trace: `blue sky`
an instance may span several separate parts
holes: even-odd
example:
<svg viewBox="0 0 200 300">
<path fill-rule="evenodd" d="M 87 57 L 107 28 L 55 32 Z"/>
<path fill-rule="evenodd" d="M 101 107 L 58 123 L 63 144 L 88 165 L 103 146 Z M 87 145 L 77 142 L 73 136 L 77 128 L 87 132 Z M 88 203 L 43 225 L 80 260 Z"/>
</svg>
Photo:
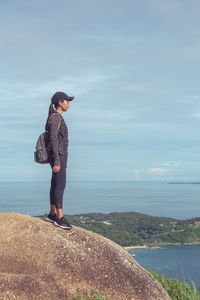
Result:
<svg viewBox="0 0 200 300">
<path fill-rule="evenodd" d="M 1 116 L 0 120 L 1 152 L 1 168 L 0 181 L 14 180 L 27 181 L 37 180 L 48 181 L 51 176 L 50 166 L 36 164 L 33 160 L 33 153 L 38 136 L 44 129 L 50 100 L 53 93 L 60 90 L 76 97 L 68 110 L 63 116 L 69 128 L 69 143 L 68 180 L 159 180 L 170 181 L 175 180 L 200 181 L 200 136 L 199 132 L 200 122 L 200 37 L 199 1 L 170 0 L 166 1 L 158 0 L 100 0 L 50 1 L 0 0 L 0 30 L 1 34 L 0 53 L 1 64 L 0 81 Z"/>
</svg>

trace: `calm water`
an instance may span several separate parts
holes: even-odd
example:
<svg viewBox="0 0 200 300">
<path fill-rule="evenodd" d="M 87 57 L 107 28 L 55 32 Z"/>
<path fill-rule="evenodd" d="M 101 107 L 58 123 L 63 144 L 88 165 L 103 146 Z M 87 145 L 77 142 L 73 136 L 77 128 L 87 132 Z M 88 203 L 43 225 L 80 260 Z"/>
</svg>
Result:
<svg viewBox="0 0 200 300">
<path fill-rule="evenodd" d="M 171 245 L 167 246 L 164 246 L 160 249 L 153 249 L 155 250 L 147 249 L 133 249 L 128 252 L 133 255 L 134 259 L 138 261 L 143 267 L 152 269 L 158 273 L 165 273 L 168 277 L 177 278 L 180 280 L 184 280 L 190 281 L 191 279 L 195 282 L 197 287 L 200 288 L 200 245 L 190 245 L 176 246 Z"/>
<path fill-rule="evenodd" d="M 156 182 L 79 182 L 67 182 L 64 198 L 64 212 L 70 214 L 93 212 L 115 212 L 130 211 L 141 212 L 157 216 L 164 216 L 182 219 L 200 216 L 200 184 L 171 184 Z M 0 182 L 0 212 L 5 212 L 16 211 L 34 216 L 48 212 L 49 208 L 49 194 L 50 182 Z"/>
<path fill-rule="evenodd" d="M 158 182 L 67 182 L 64 198 L 64 212 L 68 214 L 73 214 L 93 212 L 102 212 L 106 213 L 113 212 L 132 211 L 145 213 L 157 216 L 163 216 L 183 219 L 200 216 L 200 184 L 170 184 Z M 135 249 L 132 253 L 136 255 L 135 257 L 138 262 L 146 268 L 150 268 L 158 272 L 164 272 L 168 275 L 182 279 L 188 277 L 199 284 L 200 278 L 200 245 L 190 246 L 165 246 L 164 249 L 155 250 L 141 249 Z M 0 182 L 0 212 L 9 212 L 14 211 L 34 216 L 43 214 L 49 212 L 49 194 L 50 182 Z"/>
</svg>

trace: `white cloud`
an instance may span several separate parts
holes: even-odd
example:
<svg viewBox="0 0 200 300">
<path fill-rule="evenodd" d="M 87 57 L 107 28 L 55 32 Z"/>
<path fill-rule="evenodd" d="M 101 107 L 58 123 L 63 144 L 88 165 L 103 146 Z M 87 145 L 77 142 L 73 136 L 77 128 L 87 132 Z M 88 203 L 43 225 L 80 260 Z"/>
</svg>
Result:
<svg viewBox="0 0 200 300">
<path fill-rule="evenodd" d="M 170 171 L 169 169 L 157 168 L 150 168 L 149 170 L 148 168 L 148 173 L 154 174 L 157 175 L 163 175 Z"/>
<path fill-rule="evenodd" d="M 166 167 L 170 166 L 169 167 L 171 166 L 174 167 L 181 165 L 177 162 L 170 162 L 168 163 L 164 163 L 163 166 L 168 166 Z"/>
<path fill-rule="evenodd" d="M 114 80 L 118 75 L 113 75 L 113 71 L 117 70 L 116 65 L 115 68 L 108 69 L 103 72 L 94 70 L 85 71 L 75 75 L 69 74 L 71 75 L 60 77 L 58 76 L 56 80 L 38 81 L 30 82 L 18 81 L 20 82 L 15 81 L 15 83 L 11 82 L 10 84 L 8 83 L 1 82 L 0 91 L 0 96 L 3 97 L 9 95 L 11 100 L 16 103 L 16 97 L 22 100 L 27 99 L 32 99 L 44 97 L 55 92 L 59 90 L 64 91 L 68 93 L 73 93 L 79 97 L 88 93 L 92 90 L 96 90 L 97 87 L 102 87 L 103 83 L 104 84 L 110 80 Z"/>
</svg>

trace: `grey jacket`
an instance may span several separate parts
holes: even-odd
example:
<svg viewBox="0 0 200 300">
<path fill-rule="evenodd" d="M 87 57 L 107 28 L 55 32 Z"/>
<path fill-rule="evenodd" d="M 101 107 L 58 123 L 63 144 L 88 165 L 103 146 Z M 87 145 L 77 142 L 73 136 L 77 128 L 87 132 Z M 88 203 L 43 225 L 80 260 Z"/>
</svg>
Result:
<svg viewBox="0 0 200 300">
<path fill-rule="evenodd" d="M 49 156 L 50 154 L 54 159 L 54 165 L 60 165 L 59 153 L 60 154 L 62 155 L 65 154 L 67 155 L 68 149 L 68 129 L 66 124 L 63 118 L 59 113 L 55 113 L 51 118 L 48 118 L 46 125 L 46 129 L 49 133 L 49 141 L 51 145 Z M 59 124 L 60 122 L 60 126 L 59 128 Z"/>
</svg>

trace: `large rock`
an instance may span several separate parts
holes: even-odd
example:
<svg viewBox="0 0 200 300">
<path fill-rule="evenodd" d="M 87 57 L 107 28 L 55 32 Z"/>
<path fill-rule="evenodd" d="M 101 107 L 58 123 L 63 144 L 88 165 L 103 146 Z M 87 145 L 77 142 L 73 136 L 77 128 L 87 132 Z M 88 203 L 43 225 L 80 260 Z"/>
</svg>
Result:
<svg viewBox="0 0 200 300">
<path fill-rule="evenodd" d="M 16 213 L 2 213 L 0 217 L 0 299 L 13 300 L 11 299 L 30 300 L 34 299 L 49 300 L 65 300 L 75 295 L 77 288 L 89 291 L 93 289 L 109 296 L 115 300 L 119 299 L 152 300 L 150 299 L 166 300 L 170 299 L 159 283 L 128 254 L 123 248 L 111 241 L 103 237 L 86 230 L 76 227 L 69 231 L 64 230 L 40 219 Z"/>
</svg>

